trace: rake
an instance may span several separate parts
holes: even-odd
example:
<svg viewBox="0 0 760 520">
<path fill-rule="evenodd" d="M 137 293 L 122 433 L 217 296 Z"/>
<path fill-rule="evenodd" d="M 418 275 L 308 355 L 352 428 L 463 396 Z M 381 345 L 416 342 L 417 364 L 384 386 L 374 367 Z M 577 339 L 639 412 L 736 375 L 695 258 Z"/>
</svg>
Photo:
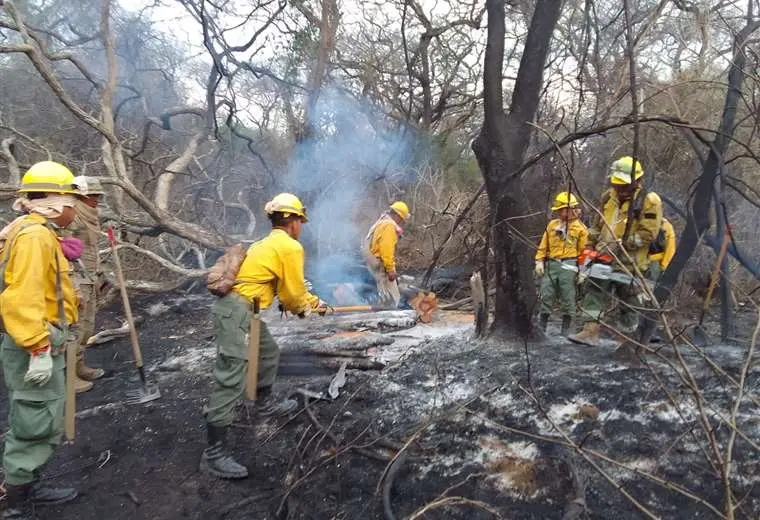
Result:
<svg viewBox="0 0 760 520">
<path fill-rule="evenodd" d="M 142 354 L 127 292 L 123 273 L 119 257 L 113 228 L 108 228 L 108 237 L 113 256 L 115 269 L 119 285 L 128 326 L 130 333 L 130 338 L 135 362 L 141 382 L 141 386 L 138 390 L 133 390 L 126 392 L 126 404 L 143 404 L 160 398 L 161 394 L 157 386 L 148 383 L 144 372 Z"/>
</svg>

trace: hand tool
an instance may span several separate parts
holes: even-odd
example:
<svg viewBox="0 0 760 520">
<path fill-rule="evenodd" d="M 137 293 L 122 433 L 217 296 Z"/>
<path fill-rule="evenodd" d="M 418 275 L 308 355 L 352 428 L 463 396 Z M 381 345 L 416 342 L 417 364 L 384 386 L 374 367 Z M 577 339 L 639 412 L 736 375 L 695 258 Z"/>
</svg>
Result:
<svg viewBox="0 0 760 520">
<path fill-rule="evenodd" d="M 148 384 L 144 372 L 142 354 L 128 296 L 123 272 L 118 253 L 116 240 L 113 228 L 109 228 L 107 233 L 112 252 L 115 270 L 120 289 L 124 309 L 127 322 L 130 332 L 130 339 L 135 363 L 141 382 L 141 388 L 127 392 L 127 404 L 140 404 L 149 402 L 162 397 L 157 386 Z"/>
<path fill-rule="evenodd" d="M 260 302 L 258 298 L 254 298 L 251 318 L 249 326 L 249 350 L 246 383 L 246 396 L 248 400 L 255 401 L 257 394 L 258 371 L 259 361 L 260 339 L 261 322 L 260 319 Z"/>
</svg>

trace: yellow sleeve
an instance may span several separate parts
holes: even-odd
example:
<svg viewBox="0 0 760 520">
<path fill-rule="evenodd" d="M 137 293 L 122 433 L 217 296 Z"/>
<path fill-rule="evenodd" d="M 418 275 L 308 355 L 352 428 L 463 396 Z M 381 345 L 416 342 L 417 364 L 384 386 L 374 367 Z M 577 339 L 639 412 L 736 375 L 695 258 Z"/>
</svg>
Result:
<svg viewBox="0 0 760 520">
<path fill-rule="evenodd" d="M 46 289 L 55 247 L 49 232 L 46 229 L 44 233 L 34 231 L 20 234 L 16 237 L 7 266 L 5 278 L 6 287 L 0 296 L 0 307 L 6 332 L 10 335 L 15 344 L 27 350 L 33 350 L 49 342 L 49 334 L 46 317 Z"/>
<path fill-rule="evenodd" d="M 547 256 L 548 247 L 548 227 L 543 234 L 534 259 L 538 262 L 545 261 Z"/>
<path fill-rule="evenodd" d="M 580 256 L 583 252 L 587 246 L 588 241 L 589 237 L 589 232 L 585 225 L 582 222 L 578 221 L 578 235 L 577 248 L 578 256 Z"/>
<path fill-rule="evenodd" d="M 650 243 L 656 240 L 662 225 L 663 213 L 662 203 L 660 197 L 655 193 L 648 193 L 645 198 L 643 203 L 638 227 L 636 232 L 642 243 L 642 247 L 648 247 Z"/>
<path fill-rule="evenodd" d="M 319 298 L 309 293 L 305 285 L 304 266 L 304 251 L 299 243 L 298 247 L 294 247 L 289 249 L 282 254 L 282 272 L 279 274 L 277 284 L 277 294 L 280 302 L 286 310 L 295 314 L 299 314 L 310 308 L 315 309 L 319 303 Z"/>
<path fill-rule="evenodd" d="M 377 228 L 375 232 L 375 238 L 380 258 L 387 273 L 395 272 L 396 268 L 395 263 L 395 253 L 398 237 L 395 226 L 391 225 L 382 225 Z"/>
<path fill-rule="evenodd" d="M 663 226 L 665 231 L 665 237 L 666 241 L 665 248 L 661 262 L 661 268 L 665 270 L 674 257 L 676 249 L 676 238 L 675 231 L 671 223 L 667 221 L 665 221 Z"/>
</svg>

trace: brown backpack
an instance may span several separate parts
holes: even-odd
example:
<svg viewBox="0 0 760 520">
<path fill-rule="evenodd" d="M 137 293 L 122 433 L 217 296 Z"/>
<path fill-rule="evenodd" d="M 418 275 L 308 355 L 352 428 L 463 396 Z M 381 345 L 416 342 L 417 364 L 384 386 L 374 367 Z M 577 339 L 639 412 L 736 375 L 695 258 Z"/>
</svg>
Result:
<svg viewBox="0 0 760 520">
<path fill-rule="evenodd" d="M 211 268 L 206 278 L 207 289 L 213 294 L 220 297 L 228 294 L 236 283 L 236 279 L 241 266 L 246 256 L 246 250 L 242 244 L 237 244 L 226 249 L 224 253 Z"/>
</svg>

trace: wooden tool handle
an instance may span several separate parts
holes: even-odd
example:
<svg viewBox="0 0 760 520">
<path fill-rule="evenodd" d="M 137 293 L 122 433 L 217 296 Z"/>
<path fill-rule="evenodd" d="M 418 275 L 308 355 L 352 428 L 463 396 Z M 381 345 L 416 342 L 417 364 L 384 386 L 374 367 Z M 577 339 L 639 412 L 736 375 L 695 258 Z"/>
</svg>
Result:
<svg viewBox="0 0 760 520">
<path fill-rule="evenodd" d="M 253 305 L 253 310 L 250 323 L 249 334 L 249 348 L 248 365 L 246 381 L 246 398 L 252 401 L 255 401 L 257 394 L 260 341 L 260 329 L 261 325 L 260 316 L 260 303 L 258 298 L 254 298 Z"/>
<path fill-rule="evenodd" d="M 331 312 L 338 313 L 361 312 L 367 312 L 377 310 L 379 310 L 374 307 L 370 306 L 345 306 L 341 307 L 331 307 Z"/>
<path fill-rule="evenodd" d="M 115 271 L 116 273 L 128 326 L 130 331 L 130 337 L 134 358 L 137 368 L 143 368 L 143 361 L 137 333 L 126 288 L 125 281 L 119 257 L 113 228 L 109 228 L 107 232 L 113 255 Z"/>
<path fill-rule="evenodd" d="M 703 305 L 703 311 L 707 311 L 709 308 L 712 296 L 717 285 L 719 278 L 721 265 L 726 254 L 731 237 L 729 232 L 727 229 L 725 232 L 723 241 L 715 264 L 712 271 L 710 283 Z"/>
<path fill-rule="evenodd" d="M 65 356 L 66 366 L 65 379 L 66 383 L 65 390 L 65 402 L 64 417 L 65 421 L 64 426 L 65 436 L 67 440 L 73 442 L 75 438 L 76 397 L 75 382 L 76 384 L 76 358 L 78 345 L 71 341 L 66 346 Z"/>
</svg>

